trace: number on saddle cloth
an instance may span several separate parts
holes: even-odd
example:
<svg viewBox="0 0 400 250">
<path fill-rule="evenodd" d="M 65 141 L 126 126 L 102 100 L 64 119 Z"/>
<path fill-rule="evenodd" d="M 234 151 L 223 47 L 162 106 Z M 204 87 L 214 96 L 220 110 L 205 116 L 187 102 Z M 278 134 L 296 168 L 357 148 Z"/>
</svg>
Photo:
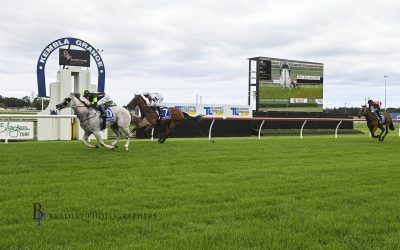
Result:
<svg viewBox="0 0 400 250">
<path fill-rule="evenodd" d="M 108 107 L 105 108 L 107 116 L 106 119 L 108 121 L 114 122 L 115 120 L 114 114 L 110 108 L 111 107 L 106 106 Z"/>
<path fill-rule="evenodd" d="M 386 119 L 385 115 L 381 112 L 379 112 L 380 116 L 379 118 L 377 115 L 378 114 L 374 114 L 377 116 L 378 121 L 382 123 L 383 125 L 386 124 Z"/>
<path fill-rule="evenodd" d="M 160 115 L 162 120 L 169 119 L 171 119 L 171 115 L 169 107 L 161 107 L 161 111 L 162 111 Z"/>
</svg>

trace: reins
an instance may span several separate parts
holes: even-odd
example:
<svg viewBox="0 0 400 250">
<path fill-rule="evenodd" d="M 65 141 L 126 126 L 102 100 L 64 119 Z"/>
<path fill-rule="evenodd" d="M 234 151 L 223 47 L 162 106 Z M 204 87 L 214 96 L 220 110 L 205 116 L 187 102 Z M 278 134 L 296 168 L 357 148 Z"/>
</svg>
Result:
<svg viewBox="0 0 400 250">
<path fill-rule="evenodd" d="M 97 112 L 95 112 L 95 114 L 92 116 L 91 117 L 88 117 L 80 122 L 83 122 L 95 117 L 96 116 Z M 88 113 L 88 114 L 90 114 Z M 89 116 L 89 115 L 88 116 Z"/>
<path fill-rule="evenodd" d="M 88 112 L 88 115 L 86 119 L 80 121 L 82 122 L 86 121 L 95 117 L 97 113 L 97 111 L 96 111 L 93 116 L 89 117 L 89 113 L 91 112 Z M 88 109 L 88 110 L 90 109 L 86 106 L 85 105 L 81 106 L 74 105 L 73 107 L 71 104 L 71 108 L 76 107 L 84 107 Z"/>
</svg>

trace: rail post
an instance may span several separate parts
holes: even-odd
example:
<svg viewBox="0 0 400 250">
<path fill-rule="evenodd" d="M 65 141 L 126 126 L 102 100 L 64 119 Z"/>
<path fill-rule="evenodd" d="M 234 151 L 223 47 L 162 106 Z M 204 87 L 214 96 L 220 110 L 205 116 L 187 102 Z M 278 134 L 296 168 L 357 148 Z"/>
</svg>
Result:
<svg viewBox="0 0 400 250">
<path fill-rule="evenodd" d="M 7 119 L 7 124 L 5 132 L 5 143 L 7 144 L 8 143 L 8 139 L 9 129 L 10 118 Z"/>
<path fill-rule="evenodd" d="M 307 122 L 307 121 L 306 119 L 302 125 L 300 133 L 300 137 L 302 140 L 303 136 L 303 129 L 305 125 Z"/>
<path fill-rule="evenodd" d="M 263 120 L 259 128 L 258 137 L 258 139 L 261 139 L 261 131 L 262 127 L 265 122 L 265 120 Z"/>
<path fill-rule="evenodd" d="M 338 136 L 338 131 L 340 124 L 341 126 L 342 121 L 340 121 L 337 126 L 335 132 L 335 137 L 337 140 Z"/>
<path fill-rule="evenodd" d="M 400 123 L 398 123 L 398 135 L 400 138 Z"/>
<path fill-rule="evenodd" d="M 209 129 L 209 140 L 211 140 L 212 130 L 213 124 L 214 126 L 215 119 L 213 119 Z"/>
<path fill-rule="evenodd" d="M 152 128 L 151 133 L 151 141 L 154 141 L 154 128 Z"/>
</svg>

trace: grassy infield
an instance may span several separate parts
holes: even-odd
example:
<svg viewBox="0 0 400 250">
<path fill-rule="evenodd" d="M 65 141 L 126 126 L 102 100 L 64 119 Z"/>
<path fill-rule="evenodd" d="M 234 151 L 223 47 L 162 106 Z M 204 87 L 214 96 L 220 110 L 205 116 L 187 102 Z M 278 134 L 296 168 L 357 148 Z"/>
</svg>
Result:
<svg viewBox="0 0 400 250">
<path fill-rule="evenodd" d="M 342 136 L 336 140 L 326 136 L 307 136 L 302 140 L 297 137 L 266 137 L 261 140 L 241 138 L 216 139 L 214 145 L 205 139 L 170 139 L 163 145 L 145 140 L 132 142 L 130 152 L 86 148 L 78 142 L 35 142 L 0 144 L 1 173 L 0 184 L 0 248 L 21 248 L 54 249 L 62 247 L 99 249 L 143 247 L 150 248 L 273 248 L 277 249 L 292 248 L 400 248 L 400 168 L 398 158 L 400 154 L 400 141 L 395 131 L 383 144 L 364 135 Z M 33 218 L 32 202 L 40 202 L 48 217 L 38 229 Z M 48 218 L 51 213 L 85 214 L 86 218 L 74 219 Z M 112 219 L 88 218 L 87 213 L 106 213 L 117 218 Z M 131 218 L 117 219 L 124 214 L 131 214 Z"/>
</svg>

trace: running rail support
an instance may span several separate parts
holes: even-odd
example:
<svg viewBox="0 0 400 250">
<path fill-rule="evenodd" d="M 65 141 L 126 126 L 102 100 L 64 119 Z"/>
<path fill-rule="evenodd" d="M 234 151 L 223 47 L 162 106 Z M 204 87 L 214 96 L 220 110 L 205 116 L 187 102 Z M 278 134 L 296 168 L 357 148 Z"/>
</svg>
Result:
<svg viewBox="0 0 400 250">
<path fill-rule="evenodd" d="M 211 131 L 212 133 L 212 128 L 214 124 L 215 120 L 216 119 L 213 119 L 209 129 L 209 140 L 211 140 L 211 133 L 212 135 Z"/>
<path fill-rule="evenodd" d="M 265 120 L 263 120 L 259 128 L 258 137 L 258 139 L 262 139 L 260 138 L 261 136 L 261 131 L 262 127 L 265 122 Z"/>
<path fill-rule="evenodd" d="M 5 143 L 7 144 L 8 143 L 8 139 L 9 129 L 10 118 L 8 118 L 7 123 L 5 134 Z"/>
<path fill-rule="evenodd" d="M 337 126 L 335 132 L 335 136 L 336 140 L 338 136 L 338 131 L 340 124 L 341 126 L 342 121 L 340 121 Z"/>
<path fill-rule="evenodd" d="M 301 128 L 300 135 L 301 140 L 303 137 L 303 129 L 305 125 L 307 122 L 307 120 L 305 120 Z"/>
<path fill-rule="evenodd" d="M 151 133 L 151 141 L 154 141 L 154 128 L 152 128 Z"/>
</svg>

